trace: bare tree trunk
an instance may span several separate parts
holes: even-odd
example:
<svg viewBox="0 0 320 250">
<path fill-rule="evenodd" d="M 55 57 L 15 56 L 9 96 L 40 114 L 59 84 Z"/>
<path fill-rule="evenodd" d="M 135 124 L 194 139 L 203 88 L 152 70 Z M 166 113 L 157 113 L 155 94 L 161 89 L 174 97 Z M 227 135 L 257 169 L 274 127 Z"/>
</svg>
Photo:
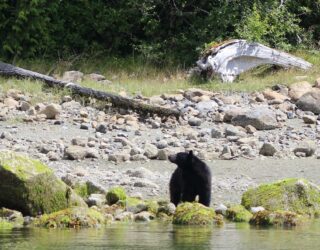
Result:
<svg viewBox="0 0 320 250">
<path fill-rule="evenodd" d="M 80 86 L 80 85 L 70 82 L 62 81 L 46 75 L 14 66 L 13 65 L 0 62 L 0 75 L 8 77 L 26 78 L 31 79 L 39 80 L 46 83 L 48 86 L 53 87 L 66 88 L 70 90 L 74 94 L 86 97 L 91 97 L 95 98 L 99 100 L 110 102 L 115 107 L 123 108 L 127 109 L 131 109 L 139 113 L 148 114 L 156 114 L 162 117 L 174 116 L 178 119 L 181 115 L 178 110 L 171 109 L 154 106 L 142 103 L 132 99 L 123 97 L 119 95 L 113 94 L 107 92 L 95 90 L 90 88 Z"/>
</svg>

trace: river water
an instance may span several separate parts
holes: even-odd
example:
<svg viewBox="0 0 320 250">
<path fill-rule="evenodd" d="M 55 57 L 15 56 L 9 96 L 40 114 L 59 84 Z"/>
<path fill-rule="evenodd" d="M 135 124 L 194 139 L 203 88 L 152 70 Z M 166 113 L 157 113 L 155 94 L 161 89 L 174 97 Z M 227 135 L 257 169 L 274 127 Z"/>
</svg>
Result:
<svg viewBox="0 0 320 250">
<path fill-rule="evenodd" d="M 317 221 L 301 227 L 291 228 L 262 228 L 252 227 L 247 224 L 242 224 L 228 223 L 221 227 L 200 227 L 174 226 L 170 224 L 153 223 L 145 224 L 130 224 L 123 225 L 119 224 L 111 225 L 102 229 L 33 229 L 29 228 L 8 230 L 0 230 L 0 249 L 22 250 L 50 249 L 49 250 L 57 249 L 80 250 L 84 249 L 89 250 L 93 249 L 136 250 L 149 249 L 147 250 L 166 249 L 182 249 L 186 250 L 219 249 L 249 250 L 253 249 L 294 250 L 320 249 L 320 221 Z"/>
</svg>

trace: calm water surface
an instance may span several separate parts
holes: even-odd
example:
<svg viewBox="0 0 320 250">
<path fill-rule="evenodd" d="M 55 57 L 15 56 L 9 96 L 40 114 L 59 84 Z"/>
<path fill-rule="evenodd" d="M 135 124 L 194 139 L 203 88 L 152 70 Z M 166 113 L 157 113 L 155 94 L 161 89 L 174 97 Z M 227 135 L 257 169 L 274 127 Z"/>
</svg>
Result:
<svg viewBox="0 0 320 250">
<path fill-rule="evenodd" d="M 207 249 L 233 249 L 237 250 L 264 249 L 276 250 L 293 249 L 320 249 L 320 220 L 309 225 L 292 229 L 282 229 L 268 228 L 260 229 L 255 227 L 251 227 L 247 224 L 227 224 L 220 228 L 214 227 L 182 227 L 156 223 L 144 224 L 120 225 L 112 225 L 105 229 L 58 230 L 54 229 L 26 229 L 0 230 L 0 249 L 24 250 L 45 249 L 91 250 L 104 249 L 124 250 L 161 249 L 190 249 L 194 250 Z"/>
</svg>

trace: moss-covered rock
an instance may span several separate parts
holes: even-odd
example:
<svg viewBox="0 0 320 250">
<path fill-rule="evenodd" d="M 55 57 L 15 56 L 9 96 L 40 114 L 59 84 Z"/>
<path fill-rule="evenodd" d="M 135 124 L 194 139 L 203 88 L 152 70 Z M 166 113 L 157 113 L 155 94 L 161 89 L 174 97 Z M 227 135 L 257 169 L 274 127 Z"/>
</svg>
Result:
<svg viewBox="0 0 320 250">
<path fill-rule="evenodd" d="M 227 219 L 228 219 L 235 222 L 249 222 L 252 217 L 252 214 L 241 205 L 234 205 L 236 206 L 232 206 L 226 210 L 226 215 Z"/>
<path fill-rule="evenodd" d="M 126 192 L 125 192 L 124 188 L 120 187 L 115 187 L 108 190 L 106 197 L 108 205 L 112 205 L 116 203 L 120 200 L 125 201 L 127 198 Z"/>
<path fill-rule="evenodd" d="M 97 194 L 105 194 L 105 192 L 103 192 L 98 188 L 91 182 L 89 181 L 85 181 L 87 182 L 78 182 L 73 184 L 75 185 L 71 185 L 71 186 L 76 193 L 83 198 L 87 198 L 92 194 L 96 193 Z"/>
<path fill-rule="evenodd" d="M 184 225 L 210 225 L 215 223 L 220 224 L 221 222 L 223 223 L 220 217 L 217 217 L 213 209 L 205 206 L 199 203 L 192 203 L 186 202 L 179 205 L 178 206 L 173 217 L 173 224 Z"/>
<path fill-rule="evenodd" d="M 42 215 L 33 222 L 33 225 L 36 226 L 51 228 L 65 228 L 88 227 L 99 227 L 107 222 L 105 216 L 95 209 L 82 207 L 71 207 L 73 208 L 68 208 L 60 211 L 49 214 Z"/>
<path fill-rule="evenodd" d="M 21 212 L 5 208 L 1 208 L 0 211 L 0 220 L 2 223 L 2 227 L 5 227 L 6 223 L 6 222 L 11 224 L 12 227 L 22 227 L 24 222 L 24 220 L 23 216 Z"/>
<path fill-rule="evenodd" d="M 15 227 L 14 225 L 15 224 L 5 219 L 1 218 L 0 219 L 0 230 L 3 229 L 11 229 Z"/>
<path fill-rule="evenodd" d="M 250 221 L 250 224 L 262 226 L 295 226 L 300 225 L 304 223 L 308 220 L 305 216 L 297 214 L 297 213 L 286 211 L 276 211 L 272 212 L 265 210 L 266 211 L 261 211 L 254 214 Z"/>
<path fill-rule="evenodd" d="M 52 170 L 38 160 L 31 159 L 25 156 L 9 151 L 0 151 L 0 207 L 5 207 L 19 211 L 26 215 L 30 215 L 35 216 L 39 214 L 49 213 L 63 209 L 72 206 L 86 206 L 85 202 L 79 196 L 75 194 L 73 190 L 55 176 Z"/>
<path fill-rule="evenodd" d="M 319 187 L 312 183 L 304 179 L 297 179 L 294 178 L 282 180 L 271 184 L 265 184 L 253 189 L 249 190 L 243 194 L 241 203 L 247 210 L 251 207 L 255 207 L 260 206 L 264 207 L 267 211 L 277 211 L 281 210 L 294 212 L 299 214 L 318 215 L 320 210 L 320 191 Z"/>
</svg>

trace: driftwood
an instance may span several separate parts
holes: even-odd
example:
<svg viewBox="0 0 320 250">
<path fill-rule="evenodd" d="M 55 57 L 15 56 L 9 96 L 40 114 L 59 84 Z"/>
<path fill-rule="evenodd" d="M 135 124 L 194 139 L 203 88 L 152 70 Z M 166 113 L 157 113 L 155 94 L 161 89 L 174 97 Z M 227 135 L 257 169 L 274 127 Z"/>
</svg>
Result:
<svg viewBox="0 0 320 250">
<path fill-rule="evenodd" d="M 107 92 L 95 90 L 90 88 L 80 86 L 80 85 L 70 82 L 62 81 L 46 75 L 14 66 L 13 65 L 0 62 L 0 75 L 7 77 L 25 78 L 39 80 L 46 83 L 50 87 L 66 88 L 70 90 L 72 94 L 76 94 L 80 96 L 97 98 L 96 99 L 109 102 L 115 107 L 127 109 L 131 109 L 139 113 L 148 114 L 156 114 L 162 117 L 166 117 L 173 116 L 178 119 L 181 115 L 178 110 L 171 109 L 145 104 L 132 99 L 123 97 L 119 95 L 113 94 Z"/>
<path fill-rule="evenodd" d="M 245 40 L 231 40 L 219 45 L 215 46 L 210 49 L 197 61 L 197 65 L 203 75 L 208 72 L 211 74 L 218 74 L 223 82 L 233 82 L 236 77 L 243 72 L 258 66 L 265 64 L 277 65 L 285 68 L 296 67 L 306 70 L 313 66 L 312 64 L 302 59 L 281 51 L 270 48 L 259 43 L 249 42 Z"/>
</svg>

